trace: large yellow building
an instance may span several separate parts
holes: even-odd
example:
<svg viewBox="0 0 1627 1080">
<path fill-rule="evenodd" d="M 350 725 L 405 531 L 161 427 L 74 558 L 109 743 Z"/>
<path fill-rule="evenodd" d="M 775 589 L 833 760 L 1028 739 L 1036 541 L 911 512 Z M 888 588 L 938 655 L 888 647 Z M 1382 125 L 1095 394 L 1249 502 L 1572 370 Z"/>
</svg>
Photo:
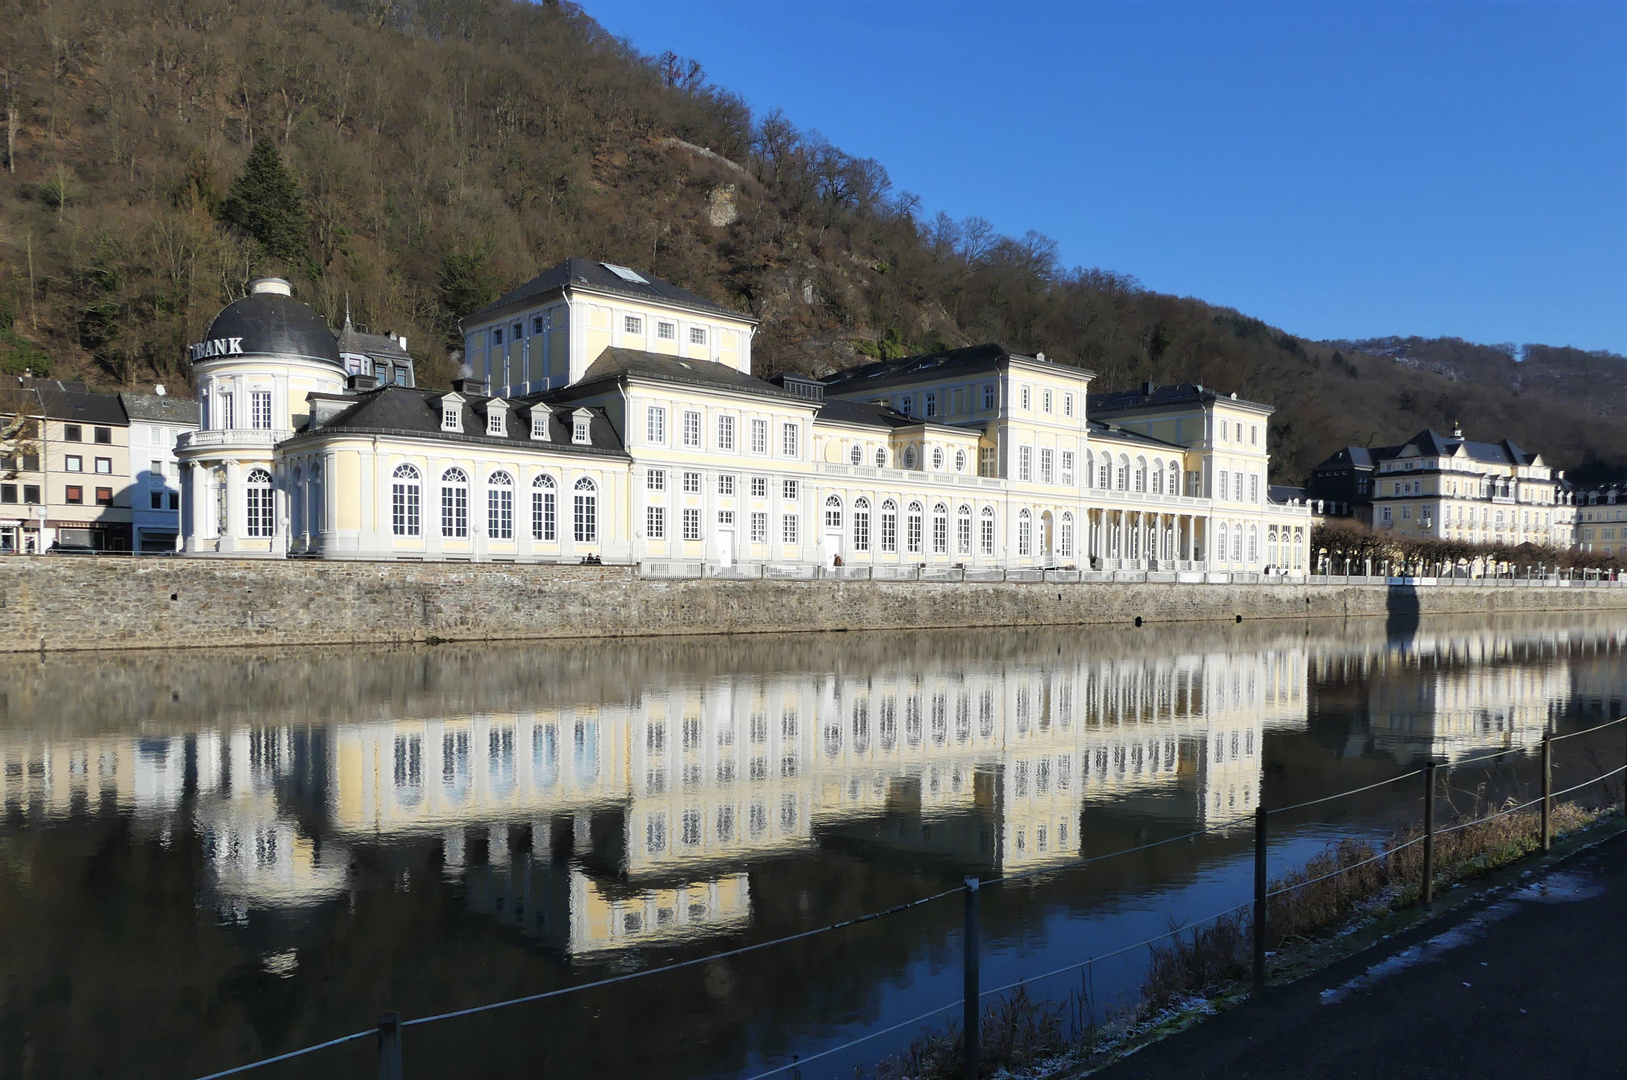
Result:
<svg viewBox="0 0 1627 1080">
<path fill-rule="evenodd" d="M 465 320 L 465 377 L 444 391 L 414 386 L 403 348 L 369 346 L 357 359 L 281 281 L 267 280 L 223 312 L 194 354 L 206 424 L 180 450 L 188 481 L 188 553 L 368 559 L 635 563 L 651 575 L 914 577 L 1017 568 L 1156 572 L 1304 573 L 1310 520 L 1303 507 L 1272 504 L 1266 482 L 1268 408 L 1191 385 L 1089 397 L 1092 372 L 986 345 L 860 367 L 823 381 L 783 375 L 767 381 L 752 374 L 755 320 L 623 267 L 572 258 Z"/>
</svg>

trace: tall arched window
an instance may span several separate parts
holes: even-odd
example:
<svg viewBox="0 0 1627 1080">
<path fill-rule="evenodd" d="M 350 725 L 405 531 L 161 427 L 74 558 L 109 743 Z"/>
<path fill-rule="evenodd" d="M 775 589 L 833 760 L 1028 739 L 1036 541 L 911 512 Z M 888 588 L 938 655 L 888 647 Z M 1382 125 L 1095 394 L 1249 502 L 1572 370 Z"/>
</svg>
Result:
<svg viewBox="0 0 1627 1080">
<path fill-rule="evenodd" d="M 1135 463 L 1134 490 L 1138 492 L 1146 492 L 1148 488 L 1148 472 L 1145 458 L 1138 457 Z"/>
<path fill-rule="evenodd" d="M 574 535 L 576 543 L 596 543 L 598 539 L 597 534 L 597 486 L 591 478 L 583 477 L 574 483 Z"/>
<path fill-rule="evenodd" d="M 466 538 L 469 533 L 469 504 L 468 475 L 461 468 L 453 467 L 444 471 L 441 482 L 441 531 L 443 536 L 453 538 Z"/>
<path fill-rule="evenodd" d="M 1103 490 L 1109 490 L 1111 486 L 1111 478 L 1112 464 L 1110 455 L 1104 453 L 1099 461 L 1098 470 L 1098 487 Z"/>
<path fill-rule="evenodd" d="M 893 500 L 889 499 L 882 504 L 880 514 L 880 550 L 885 553 L 892 553 L 897 551 L 897 506 Z"/>
<path fill-rule="evenodd" d="M 322 466 L 320 462 L 315 462 L 310 466 L 307 484 L 308 492 L 307 523 L 310 534 L 315 535 L 320 534 L 324 525 L 325 515 L 324 511 L 325 503 Z"/>
<path fill-rule="evenodd" d="M 1064 513 L 1061 518 L 1059 532 L 1059 558 L 1073 558 L 1073 535 L 1074 523 L 1071 513 Z"/>
<path fill-rule="evenodd" d="M 1171 460 L 1168 464 L 1168 481 L 1167 490 L 1170 495 L 1180 495 L 1180 467 L 1178 463 Z"/>
<path fill-rule="evenodd" d="M 961 555 L 970 555 L 972 551 L 972 511 L 970 505 L 962 504 L 957 509 L 956 547 L 957 553 Z"/>
<path fill-rule="evenodd" d="M 493 472 L 488 479 L 488 538 L 494 540 L 512 541 L 514 534 L 514 481 L 511 475 L 503 471 Z"/>
<path fill-rule="evenodd" d="M 252 538 L 271 538 L 275 532 L 275 512 L 272 475 L 264 469 L 253 469 L 248 474 L 245 487 L 246 501 L 246 535 Z"/>
<path fill-rule="evenodd" d="M 861 497 L 855 501 L 853 512 L 853 544 L 855 552 L 868 552 L 870 548 L 870 505 L 867 499 Z"/>
<path fill-rule="evenodd" d="M 1032 552 L 1032 524 L 1031 513 L 1026 509 L 1019 511 L 1017 544 L 1019 557 L 1029 557 Z"/>
<path fill-rule="evenodd" d="M 906 552 L 912 554 L 918 554 L 922 552 L 923 528 L 923 506 L 918 502 L 912 502 L 908 508 L 906 516 Z"/>
<path fill-rule="evenodd" d="M 1087 488 L 1095 486 L 1096 480 L 1094 458 L 1094 454 L 1089 451 L 1085 451 L 1083 455 L 1083 469 L 1084 483 Z"/>
<path fill-rule="evenodd" d="M 1276 526 L 1270 526 L 1267 531 L 1267 539 L 1266 556 L 1268 565 L 1277 566 L 1280 570 L 1279 559 L 1279 534 Z"/>
<path fill-rule="evenodd" d="M 995 541 L 996 537 L 995 522 L 995 511 L 990 507 L 985 506 L 981 511 L 980 530 L 980 541 L 983 556 L 993 556 L 995 552 Z"/>
<path fill-rule="evenodd" d="M 555 480 L 549 474 L 540 474 L 533 480 L 532 511 L 532 538 L 538 541 L 553 542 L 557 540 L 557 492 Z"/>
<path fill-rule="evenodd" d="M 298 538 L 304 534 L 304 510 L 306 494 L 304 484 L 304 476 L 302 467 L 294 466 L 289 492 L 291 527 L 291 536 Z"/>
<path fill-rule="evenodd" d="M 1232 558 L 1234 562 L 1242 562 L 1243 558 L 1243 529 L 1241 523 L 1233 525 L 1233 539 Z"/>
<path fill-rule="evenodd" d="M 1129 462 L 1127 456 L 1121 455 L 1118 460 L 1116 489 L 1121 491 L 1128 490 Z"/>
<path fill-rule="evenodd" d="M 843 514 L 841 499 L 835 495 L 830 495 L 825 502 L 825 518 L 824 522 L 826 528 L 840 530 L 843 524 L 842 519 Z"/>
<path fill-rule="evenodd" d="M 940 502 L 933 507 L 932 516 L 932 549 L 934 554 L 948 554 L 948 507 Z"/>
<path fill-rule="evenodd" d="M 417 537 L 421 535 L 421 475 L 418 469 L 410 464 L 403 463 L 395 468 L 392 475 L 392 535 Z"/>
<path fill-rule="evenodd" d="M 1248 557 L 1251 562 L 1257 561 L 1259 556 L 1258 531 L 1256 525 L 1250 525 L 1248 532 Z"/>
</svg>

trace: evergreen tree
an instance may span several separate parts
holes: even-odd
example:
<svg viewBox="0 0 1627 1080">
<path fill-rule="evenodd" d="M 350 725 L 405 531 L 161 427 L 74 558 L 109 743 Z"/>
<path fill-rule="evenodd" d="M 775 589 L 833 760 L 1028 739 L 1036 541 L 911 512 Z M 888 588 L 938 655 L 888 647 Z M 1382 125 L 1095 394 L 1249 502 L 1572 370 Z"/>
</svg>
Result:
<svg viewBox="0 0 1627 1080">
<path fill-rule="evenodd" d="M 286 167 L 273 140 L 261 137 L 254 145 L 242 172 L 234 182 L 221 208 L 221 218 L 254 236 L 269 255 L 290 263 L 298 262 L 306 256 L 308 240 L 308 219 L 298 183 Z"/>
</svg>

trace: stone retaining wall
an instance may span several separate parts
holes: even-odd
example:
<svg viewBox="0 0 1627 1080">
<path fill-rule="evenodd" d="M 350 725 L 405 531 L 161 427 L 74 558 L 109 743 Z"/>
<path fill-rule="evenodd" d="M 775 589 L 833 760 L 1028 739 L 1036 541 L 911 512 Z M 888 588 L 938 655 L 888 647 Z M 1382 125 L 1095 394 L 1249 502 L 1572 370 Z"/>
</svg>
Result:
<svg viewBox="0 0 1627 1080">
<path fill-rule="evenodd" d="M 0 558 L 0 652 L 49 650 L 510 639 L 556 639 L 651 635 L 1125 623 L 1343 616 L 1413 617 L 1432 614 L 1627 609 L 1627 588 L 1447 586 L 1323 583 L 1287 584 L 812 581 L 784 580 L 642 579 L 634 568 L 444 563 L 279 562 L 164 558 L 17 557 Z"/>
</svg>

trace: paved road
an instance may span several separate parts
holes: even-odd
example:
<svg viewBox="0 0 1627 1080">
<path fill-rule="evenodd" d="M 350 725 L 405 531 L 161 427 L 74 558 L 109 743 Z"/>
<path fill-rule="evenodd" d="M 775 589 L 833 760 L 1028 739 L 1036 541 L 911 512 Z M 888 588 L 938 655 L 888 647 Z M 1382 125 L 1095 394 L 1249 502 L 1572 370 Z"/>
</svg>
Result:
<svg viewBox="0 0 1627 1080">
<path fill-rule="evenodd" d="M 1096 1074 L 1104 1080 L 1155 1080 L 1333 1078 L 1564 1078 L 1627 1077 L 1627 839 L 1624 834 L 1491 896 L 1297 983 L 1268 990 L 1262 999 L 1208 1020 Z"/>
</svg>

